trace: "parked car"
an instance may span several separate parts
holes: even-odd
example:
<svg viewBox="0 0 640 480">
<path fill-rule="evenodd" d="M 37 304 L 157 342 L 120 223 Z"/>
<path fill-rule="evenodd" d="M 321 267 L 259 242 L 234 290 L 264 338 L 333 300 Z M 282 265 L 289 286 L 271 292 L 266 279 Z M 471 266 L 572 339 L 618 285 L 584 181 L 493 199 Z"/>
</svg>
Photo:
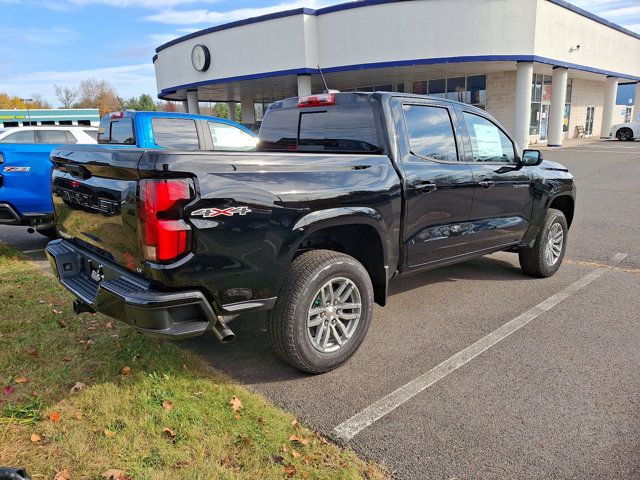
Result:
<svg viewBox="0 0 640 480">
<path fill-rule="evenodd" d="M 517 253 L 524 273 L 539 277 L 552 276 L 561 265 L 574 212 L 575 190 L 573 177 L 563 165 L 543 160 L 539 150 L 520 151 L 505 129 L 484 110 L 443 99 L 397 93 L 333 93 L 278 101 L 269 107 L 262 123 L 257 151 L 245 152 L 110 150 L 96 145 L 52 151 L 54 202 L 61 239 L 49 243 L 46 249 L 51 266 L 63 285 L 75 295 L 75 312 L 100 311 L 149 334 L 178 339 L 213 331 L 222 342 L 234 337 L 227 323 L 243 312 L 266 310 L 268 335 L 278 356 L 300 370 L 315 373 L 331 370 L 346 361 L 359 347 L 370 325 L 374 303 L 385 306 L 389 282 L 398 276 L 455 263 L 500 250 Z"/>
<path fill-rule="evenodd" d="M 0 129 L 0 224 L 22 225 L 34 228 L 41 234 L 51 237 L 55 236 L 55 229 L 53 225 L 53 209 L 50 192 L 50 183 L 51 165 L 49 157 L 54 145 L 67 144 L 96 144 L 97 128 L 85 126 L 29 126 L 27 127 L 13 127 Z"/>
<path fill-rule="evenodd" d="M 609 138 L 613 139 L 614 137 L 620 141 L 632 141 L 637 138 L 640 138 L 640 122 L 627 122 L 614 125 L 611 129 L 609 134 Z"/>
<path fill-rule="evenodd" d="M 211 150 L 224 147 L 240 150 L 250 150 L 255 148 L 257 139 L 255 135 L 240 125 L 221 118 L 172 112 L 149 112 L 125 111 L 105 115 L 101 120 L 99 128 L 77 127 L 26 127 L 19 129 L 11 129 L 0 136 L 0 164 L 4 155 L 5 186 L 0 175 L 0 223 L 31 226 L 46 236 L 55 237 L 56 231 L 53 225 L 54 218 L 50 184 L 51 165 L 49 157 L 54 145 L 41 143 L 48 141 L 58 144 L 96 143 L 105 144 L 113 148 L 130 147 L 149 149 L 179 148 L 186 150 Z M 6 145 L 2 143 L 4 137 Z"/>
</svg>

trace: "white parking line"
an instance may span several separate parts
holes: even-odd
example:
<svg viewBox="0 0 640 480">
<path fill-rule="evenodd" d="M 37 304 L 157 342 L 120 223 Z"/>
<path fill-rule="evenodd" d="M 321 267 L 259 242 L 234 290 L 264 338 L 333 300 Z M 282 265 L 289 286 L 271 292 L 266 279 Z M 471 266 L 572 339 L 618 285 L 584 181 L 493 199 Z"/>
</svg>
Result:
<svg viewBox="0 0 640 480">
<path fill-rule="evenodd" d="M 601 276 L 607 271 L 607 266 L 593 271 L 565 288 L 487 335 L 473 344 L 444 361 L 424 374 L 394 391 L 337 426 L 333 431 L 337 438 L 347 441 L 418 394 L 467 363 L 502 340 L 506 338 L 561 302 L 577 292 Z M 613 266 L 619 264 L 627 255 L 618 252 L 612 259 Z"/>
</svg>

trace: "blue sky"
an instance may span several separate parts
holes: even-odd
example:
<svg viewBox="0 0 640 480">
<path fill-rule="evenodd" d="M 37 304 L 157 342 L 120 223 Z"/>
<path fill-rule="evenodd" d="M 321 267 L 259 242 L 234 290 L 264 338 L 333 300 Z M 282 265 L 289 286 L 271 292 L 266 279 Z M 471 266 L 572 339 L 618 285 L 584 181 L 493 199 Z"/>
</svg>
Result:
<svg viewBox="0 0 640 480">
<path fill-rule="evenodd" d="M 193 31 L 236 20 L 303 6 L 315 8 L 344 2 L 343 0 L 186 0 L 0 0 L 0 26 L 4 40 L 0 45 L 0 91 L 25 97 L 39 93 L 57 106 L 52 84 L 75 86 L 83 79 L 90 76 L 108 79 L 124 98 L 144 93 L 156 94 L 154 74 L 151 60 L 155 47 L 169 40 Z M 632 30 L 640 33 L 640 0 L 573 0 L 572 3 Z"/>
</svg>

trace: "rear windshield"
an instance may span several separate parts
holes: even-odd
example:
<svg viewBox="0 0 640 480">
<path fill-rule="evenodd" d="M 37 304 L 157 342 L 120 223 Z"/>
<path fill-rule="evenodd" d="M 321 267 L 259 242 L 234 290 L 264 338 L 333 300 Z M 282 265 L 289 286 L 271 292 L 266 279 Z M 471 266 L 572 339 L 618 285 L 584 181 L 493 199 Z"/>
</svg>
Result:
<svg viewBox="0 0 640 480">
<path fill-rule="evenodd" d="M 136 145 L 132 118 L 130 117 L 115 118 L 113 119 L 107 116 L 101 120 L 98 132 L 98 144 L 115 144 Z"/>
<path fill-rule="evenodd" d="M 296 101 L 287 100 L 274 103 L 266 113 L 260 131 L 260 150 L 280 150 L 351 152 L 364 152 L 373 153 L 382 151 L 377 132 L 373 108 L 368 96 L 341 94 L 336 96 L 336 104 L 323 107 L 298 108 Z"/>
</svg>

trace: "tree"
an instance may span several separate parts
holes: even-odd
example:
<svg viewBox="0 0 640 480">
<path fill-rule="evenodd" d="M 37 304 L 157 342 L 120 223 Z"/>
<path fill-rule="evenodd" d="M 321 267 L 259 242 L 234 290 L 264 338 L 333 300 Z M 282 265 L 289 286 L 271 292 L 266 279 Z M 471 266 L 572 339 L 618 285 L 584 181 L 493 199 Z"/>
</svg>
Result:
<svg viewBox="0 0 640 480">
<path fill-rule="evenodd" d="M 17 96 L 12 96 L 4 92 L 0 92 L 0 109 L 26 109 L 26 104 Z"/>
<path fill-rule="evenodd" d="M 31 100 L 27 104 L 28 108 L 37 109 L 50 109 L 51 105 L 42 95 L 38 94 L 33 94 Z"/>
<path fill-rule="evenodd" d="M 143 111 L 154 111 L 156 110 L 156 106 L 151 96 L 147 94 L 141 94 L 139 98 L 138 99 L 139 109 Z"/>
<path fill-rule="evenodd" d="M 229 116 L 229 109 L 227 104 L 225 103 L 216 103 L 213 109 L 213 116 L 215 116 L 221 118 L 228 118 Z"/>
<path fill-rule="evenodd" d="M 107 80 L 101 80 L 91 77 L 80 82 L 78 90 L 79 94 L 79 100 L 75 106 L 83 108 L 98 108 L 101 116 L 113 111 L 119 110 L 124 107 L 113 86 Z"/>
<path fill-rule="evenodd" d="M 174 101 L 159 101 L 155 103 L 156 109 L 156 111 L 172 112 L 176 112 L 177 111 L 177 107 Z"/>
<path fill-rule="evenodd" d="M 75 88 L 54 85 L 55 93 L 58 100 L 63 108 L 71 108 L 78 98 L 79 91 Z"/>
</svg>

